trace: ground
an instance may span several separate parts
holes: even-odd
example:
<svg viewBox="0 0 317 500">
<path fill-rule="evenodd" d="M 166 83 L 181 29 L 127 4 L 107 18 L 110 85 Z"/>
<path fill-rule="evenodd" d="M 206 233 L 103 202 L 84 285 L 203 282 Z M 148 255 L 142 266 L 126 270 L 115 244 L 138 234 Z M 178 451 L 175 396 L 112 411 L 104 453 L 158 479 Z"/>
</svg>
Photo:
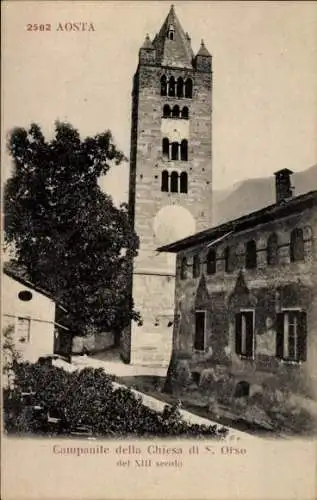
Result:
<svg viewBox="0 0 317 500">
<path fill-rule="evenodd" d="M 53 364 L 61 363 L 63 368 L 71 370 L 85 368 L 83 367 L 103 368 L 106 373 L 115 376 L 116 383 L 129 387 L 142 396 L 144 404 L 154 410 L 158 411 L 162 411 L 166 403 L 172 404 L 179 402 L 178 398 L 172 395 L 166 394 L 162 391 L 167 371 L 167 367 L 127 365 L 122 362 L 116 349 L 111 349 L 104 352 L 92 355 L 83 355 L 73 356 L 71 365 L 58 361 Z M 192 423 L 213 425 L 218 424 L 225 425 L 229 430 L 229 439 L 247 439 L 252 438 L 252 434 L 255 434 L 254 429 L 249 429 L 244 425 L 238 422 L 233 425 L 232 419 L 223 417 L 213 418 L 214 416 L 206 409 L 199 405 L 182 399 L 181 413 L 184 418 Z M 257 432 L 258 435 L 265 434 L 265 429 L 259 429 L 263 432 Z"/>
<path fill-rule="evenodd" d="M 208 394 L 201 393 L 197 388 L 181 394 L 181 406 L 184 412 L 188 412 L 192 421 L 193 417 L 197 423 L 205 423 L 220 424 L 230 428 L 232 432 L 264 437 L 285 438 L 299 434 L 308 436 L 312 435 L 312 423 L 307 424 L 299 415 L 297 423 L 291 413 L 287 419 L 278 413 L 276 417 L 268 416 L 261 405 L 251 404 L 248 399 L 242 397 L 226 404 L 216 404 Z M 167 369 L 166 367 L 129 365 L 123 363 L 120 358 L 119 351 L 114 348 L 106 351 L 87 356 L 73 356 L 71 369 L 89 366 L 96 368 L 101 367 L 109 374 L 114 375 L 117 383 L 127 386 L 141 394 L 146 404 L 152 408 L 161 411 L 166 403 L 172 404 L 180 401 L 179 396 L 172 394 L 166 394 L 163 390 Z"/>
</svg>

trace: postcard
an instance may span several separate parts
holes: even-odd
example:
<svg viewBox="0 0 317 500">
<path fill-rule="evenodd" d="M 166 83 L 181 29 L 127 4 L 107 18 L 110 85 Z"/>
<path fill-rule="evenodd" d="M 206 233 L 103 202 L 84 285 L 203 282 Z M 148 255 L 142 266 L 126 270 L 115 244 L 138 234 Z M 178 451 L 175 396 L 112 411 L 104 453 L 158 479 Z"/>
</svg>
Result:
<svg viewBox="0 0 317 500">
<path fill-rule="evenodd" d="M 317 2 L 119 1 L 6 1 L 2 3 L 2 256 L 2 499 L 7 500 L 123 500 L 233 500 L 316 499 L 317 392 L 316 388 L 317 330 Z"/>
</svg>

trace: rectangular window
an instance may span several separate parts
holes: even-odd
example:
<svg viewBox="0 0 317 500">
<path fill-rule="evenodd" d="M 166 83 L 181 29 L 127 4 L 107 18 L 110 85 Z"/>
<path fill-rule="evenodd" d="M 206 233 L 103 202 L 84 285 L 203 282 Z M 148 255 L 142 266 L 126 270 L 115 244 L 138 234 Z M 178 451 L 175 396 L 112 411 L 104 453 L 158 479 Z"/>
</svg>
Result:
<svg viewBox="0 0 317 500">
<path fill-rule="evenodd" d="M 276 356 L 281 359 L 297 362 L 306 360 L 307 326 L 306 313 L 299 310 L 285 310 L 277 315 L 277 329 Z"/>
<path fill-rule="evenodd" d="M 196 311 L 195 314 L 195 338 L 194 347 L 196 350 L 203 351 L 205 350 L 205 340 L 206 318 L 206 312 L 204 311 Z"/>
<path fill-rule="evenodd" d="M 29 342 L 30 338 L 30 319 L 28 318 L 19 317 L 17 318 L 16 331 L 16 338 L 18 342 L 25 343 Z"/>
<path fill-rule="evenodd" d="M 242 356 L 249 357 L 253 358 L 254 350 L 254 311 L 247 310 L 245 311 L 240 311 L 236 316 L 235 336 L 236 340 L 236 353 Z"/>
</svg>

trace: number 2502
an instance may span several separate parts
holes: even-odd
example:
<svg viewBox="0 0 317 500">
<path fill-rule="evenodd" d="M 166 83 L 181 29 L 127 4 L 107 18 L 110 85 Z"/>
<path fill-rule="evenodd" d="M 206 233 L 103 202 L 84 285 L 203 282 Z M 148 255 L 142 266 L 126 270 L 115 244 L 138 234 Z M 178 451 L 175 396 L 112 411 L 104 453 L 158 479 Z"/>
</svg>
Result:
<svg viewBox="0 0 317 500">
<path fill-rule="evenodd" d="M 51 31 L 51 24 L 27 24 L 27 31 Z"/>
</svg>

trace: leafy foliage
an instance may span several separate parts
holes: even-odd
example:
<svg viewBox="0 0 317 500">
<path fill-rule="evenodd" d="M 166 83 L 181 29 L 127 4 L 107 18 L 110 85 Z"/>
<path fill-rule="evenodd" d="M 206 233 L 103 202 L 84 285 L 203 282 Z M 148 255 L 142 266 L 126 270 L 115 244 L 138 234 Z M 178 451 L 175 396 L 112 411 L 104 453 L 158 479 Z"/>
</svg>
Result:
<svg viewBox="0 0 317 500">
<path fill-rule="evenodd" d="M 244 410 L 244 414 L 253 416 L 260 408 L 264 414 L 264 419 L 272 426 L 275 431 L 286 434 L 295 435 L 316 434 L 317 426 L 317 422 L 316 415 L 304 408 L 293 400 L 289 391 L 283 391 L 266 388 L 263 393 L 257 393 L 250 397 L 246 406 L 248 411 Z"/>
<path fill-rule="evenodd" d="M 133 319 L 137 321 L 141 319 L 134 310 L 130 287 L 131 260 L 137 255 L 139 241 L 130 223 L 127 205 L 123 204 L 117 209 L 110 197 L 102 192 L 98 183 L 101 176 L 106 174 L 111 166 L 124 161 L 124 155 L 115 147 L 110 131 L 81 140 L 78 132 L 70 124 L 55 122 L 55 137 L 50 141 L 46 141 L 39 126 L 33 123 L 29 129 L 19 128 L 12 131 L 8 143 L 9 151 L 14 161 L 14 171 L 5 188 L 5 238 L 7 243 L 13 243 L 18 263 L 25 266 L 30 280 L 50 292 L 73 313 L 72 320 L 79 331 L 111 329 L 120 330 Z"/>
<path fill-rule="evenodd" d="M 9 325 L 3 329 L 2 355 L 2 363 L 3 383 L 3 387 L 8 388 L 14 388 L 14 380 L 15 376 L 13 366 L 17 364 L 21 358 L 20 353 L 15 349 L 13 336 L 14 334 L 14 325 Z"/>
<path fill-rule="evenodd" d="M 42 420 L 32 412 L 32 408 L 37 407 L 44 408 L 44 413 L 59 414 L 60 425 L 57 432 L 69 433 L 74 429 L 85 426 L 91 429 L 94 435 L 114 437 L 123 436 L 193 436 L 224 437 L 227 433 L 227 429 L 221 427 L 191 424 L 187 423 L 183 420 L 177 407 L 166 406 L 162 414 L 143 406 L 141 397 L 136 396 L 130 389 L 122 387 L 114 388 L 111 378 L 101 369 L 86 368 L 81 371 L 69 373 L 60 368 L 39 364 L 32 365 L 25 363 L 15 364 L 16 384 L 14 391 L 5 391 L 4 398 L 5 429 L 11 433 L 46 433 L 50 432 L 44 419 Z M 31 407 L 23 402 L 23 393 L 34 394 Z"/>
</svg>

